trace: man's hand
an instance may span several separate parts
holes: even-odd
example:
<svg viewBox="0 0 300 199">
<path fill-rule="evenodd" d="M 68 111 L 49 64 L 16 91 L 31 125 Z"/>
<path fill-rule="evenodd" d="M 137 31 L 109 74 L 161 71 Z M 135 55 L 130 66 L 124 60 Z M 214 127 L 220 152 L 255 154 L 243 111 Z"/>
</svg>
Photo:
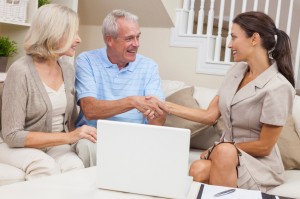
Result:
<svg viewBox="0 0 300 199">
<path fill-rule="evenodd" d="M 151 96 L 145 96 L 147 97 L 141 96 L 134 96 L 134 105 L 136 109 L 143 113 L 150 110 L 151 112 L 156 112 L 157 115 L 163 115 L 163 111 L 160 107 L 165 105 L 162 102 L 155 97 Z M 152 113 L 153 116 L 154 113 Z"/>
</svg>

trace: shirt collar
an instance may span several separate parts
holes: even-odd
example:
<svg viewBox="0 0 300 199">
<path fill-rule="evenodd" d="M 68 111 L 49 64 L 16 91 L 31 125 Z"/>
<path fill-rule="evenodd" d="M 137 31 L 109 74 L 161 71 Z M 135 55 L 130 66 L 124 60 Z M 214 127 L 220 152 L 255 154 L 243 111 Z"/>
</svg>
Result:
<svg viewBox="0 0 300 199">
<path fill-rule="evenodd" d="M 107 52 L 107 48 L 106 47 L 101 49 L 102 53 L 104 56 L 104 60 L 106 64 L 105 65 L 106 68 L 110 68 L 114 66 L 118 67 L 117 66 L 117 64 L 115 64 L 111 63 L 111 62 L 108 58 Z M 134 63 L 135 62 L 129 62 L 127 66 L 120 71 L 128 71 L 133 72 L 136 67 Z"/>
<path fill-rule="evenodd" d="M 275 62 L 263 72 L 257 77 L 256 78 L 253 82 L 256 87 L 261 88 L 265 86 L 279 71 L 278 72 L 278 67 L 276 62 Z M 242 77 L 240 78 L 244 77 L 245 74 L 248 69 L 248 67 L 247 63 L 241 63 L 240 67 L 243 69 L 239 70 L 238 70 L 234 76 L 236 77 L 234 78 Z"/>
<path fill-rule="evenodd" d="M 279 71 L 278 70 L 277 63 L 275 62 L 269 67 L 254 80 L 255 85 L 259 88 L 261 88 L 265 86 L 275 75 L 277 75 Z"/>
</svg>

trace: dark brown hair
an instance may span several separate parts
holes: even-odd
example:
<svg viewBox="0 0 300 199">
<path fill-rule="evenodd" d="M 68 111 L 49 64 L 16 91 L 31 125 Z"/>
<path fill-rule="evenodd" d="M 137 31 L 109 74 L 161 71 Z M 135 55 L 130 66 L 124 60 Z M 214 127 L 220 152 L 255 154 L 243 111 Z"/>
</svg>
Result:
<svg viewBox="0 0 300 199">
<path fill-rule="evenodd" d="M 248 37 L 251 37 L 254 33 L 258 33 L 262 40 L 262 46 L 269 52 L 272 57 L 276 60 L 279 72 L 295 87 L 294 73 L 293 68 L 291 56 L 291 45 L 289 36 L 283 31 L 276 28 L 275 24 L 271 17 L 261 12 L 251 11 L 249 12 L 242 13 L 236 16 L 233 22 L 239 25 L 246 33 Z M 275 40 L 277 35 L 277 41 Z"/>
</svg>

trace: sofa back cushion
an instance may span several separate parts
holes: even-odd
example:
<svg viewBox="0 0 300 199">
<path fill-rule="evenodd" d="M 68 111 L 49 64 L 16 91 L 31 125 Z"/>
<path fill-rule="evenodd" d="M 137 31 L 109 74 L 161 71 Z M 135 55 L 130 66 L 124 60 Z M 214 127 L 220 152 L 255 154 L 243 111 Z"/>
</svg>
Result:
<svg viewBox="0 0 300 199">
<path fill-rule="evenodd" d="M 192 138 L 194 136 L 201 131 L 207 128 L 208 128 L 208 126 L 204 124 L 187 120 L 173 115 L 167 115 L 165 126 L 175 127 L 180 128 L 186 128 L 191 130 L 191 134 Z M 181 105 L 192 108 L 199 108 L 199 106 L 197 102 L 193 97 L 194 89 L 194 87 L 187 87 L 176 92 L 167 97 L 166 100 L 167 101 Z"/>
<path fill-rule="evenodd" d="M 295 129 L 294 117 L 290 116 L 289 116 L 285 125 L 283 128 L 277 143 L 280 150 L 281 155 L 282 159 L 285 169 L 300 169 L 300 152 L 299 154 L 300 148 L 300 138 L 298 134 Z"/>
</svg>

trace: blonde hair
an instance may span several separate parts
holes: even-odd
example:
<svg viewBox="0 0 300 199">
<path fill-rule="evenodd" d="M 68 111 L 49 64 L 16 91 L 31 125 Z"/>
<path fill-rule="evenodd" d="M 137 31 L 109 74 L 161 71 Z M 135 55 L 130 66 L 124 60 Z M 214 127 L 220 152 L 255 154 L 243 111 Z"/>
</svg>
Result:
<svg viewBox="0 0 300 199">
<path fill-rule="evenodd" d="M 79 25 L 79 20 L 76 12 L 69 8 L 65 6 L 56 4 L 46 4 L 48 5 L 41 6 L 35 14 L 33 18 L 31 26 L 26 35 L 24 45 L 25 50 L 27 54 L 32 56 L 40 60 L 45 60 L 49 59 L 58 58 L 60 53 L 67 51 L 71 46 L 74 39 L 77 33 Z"/>
</svg>

